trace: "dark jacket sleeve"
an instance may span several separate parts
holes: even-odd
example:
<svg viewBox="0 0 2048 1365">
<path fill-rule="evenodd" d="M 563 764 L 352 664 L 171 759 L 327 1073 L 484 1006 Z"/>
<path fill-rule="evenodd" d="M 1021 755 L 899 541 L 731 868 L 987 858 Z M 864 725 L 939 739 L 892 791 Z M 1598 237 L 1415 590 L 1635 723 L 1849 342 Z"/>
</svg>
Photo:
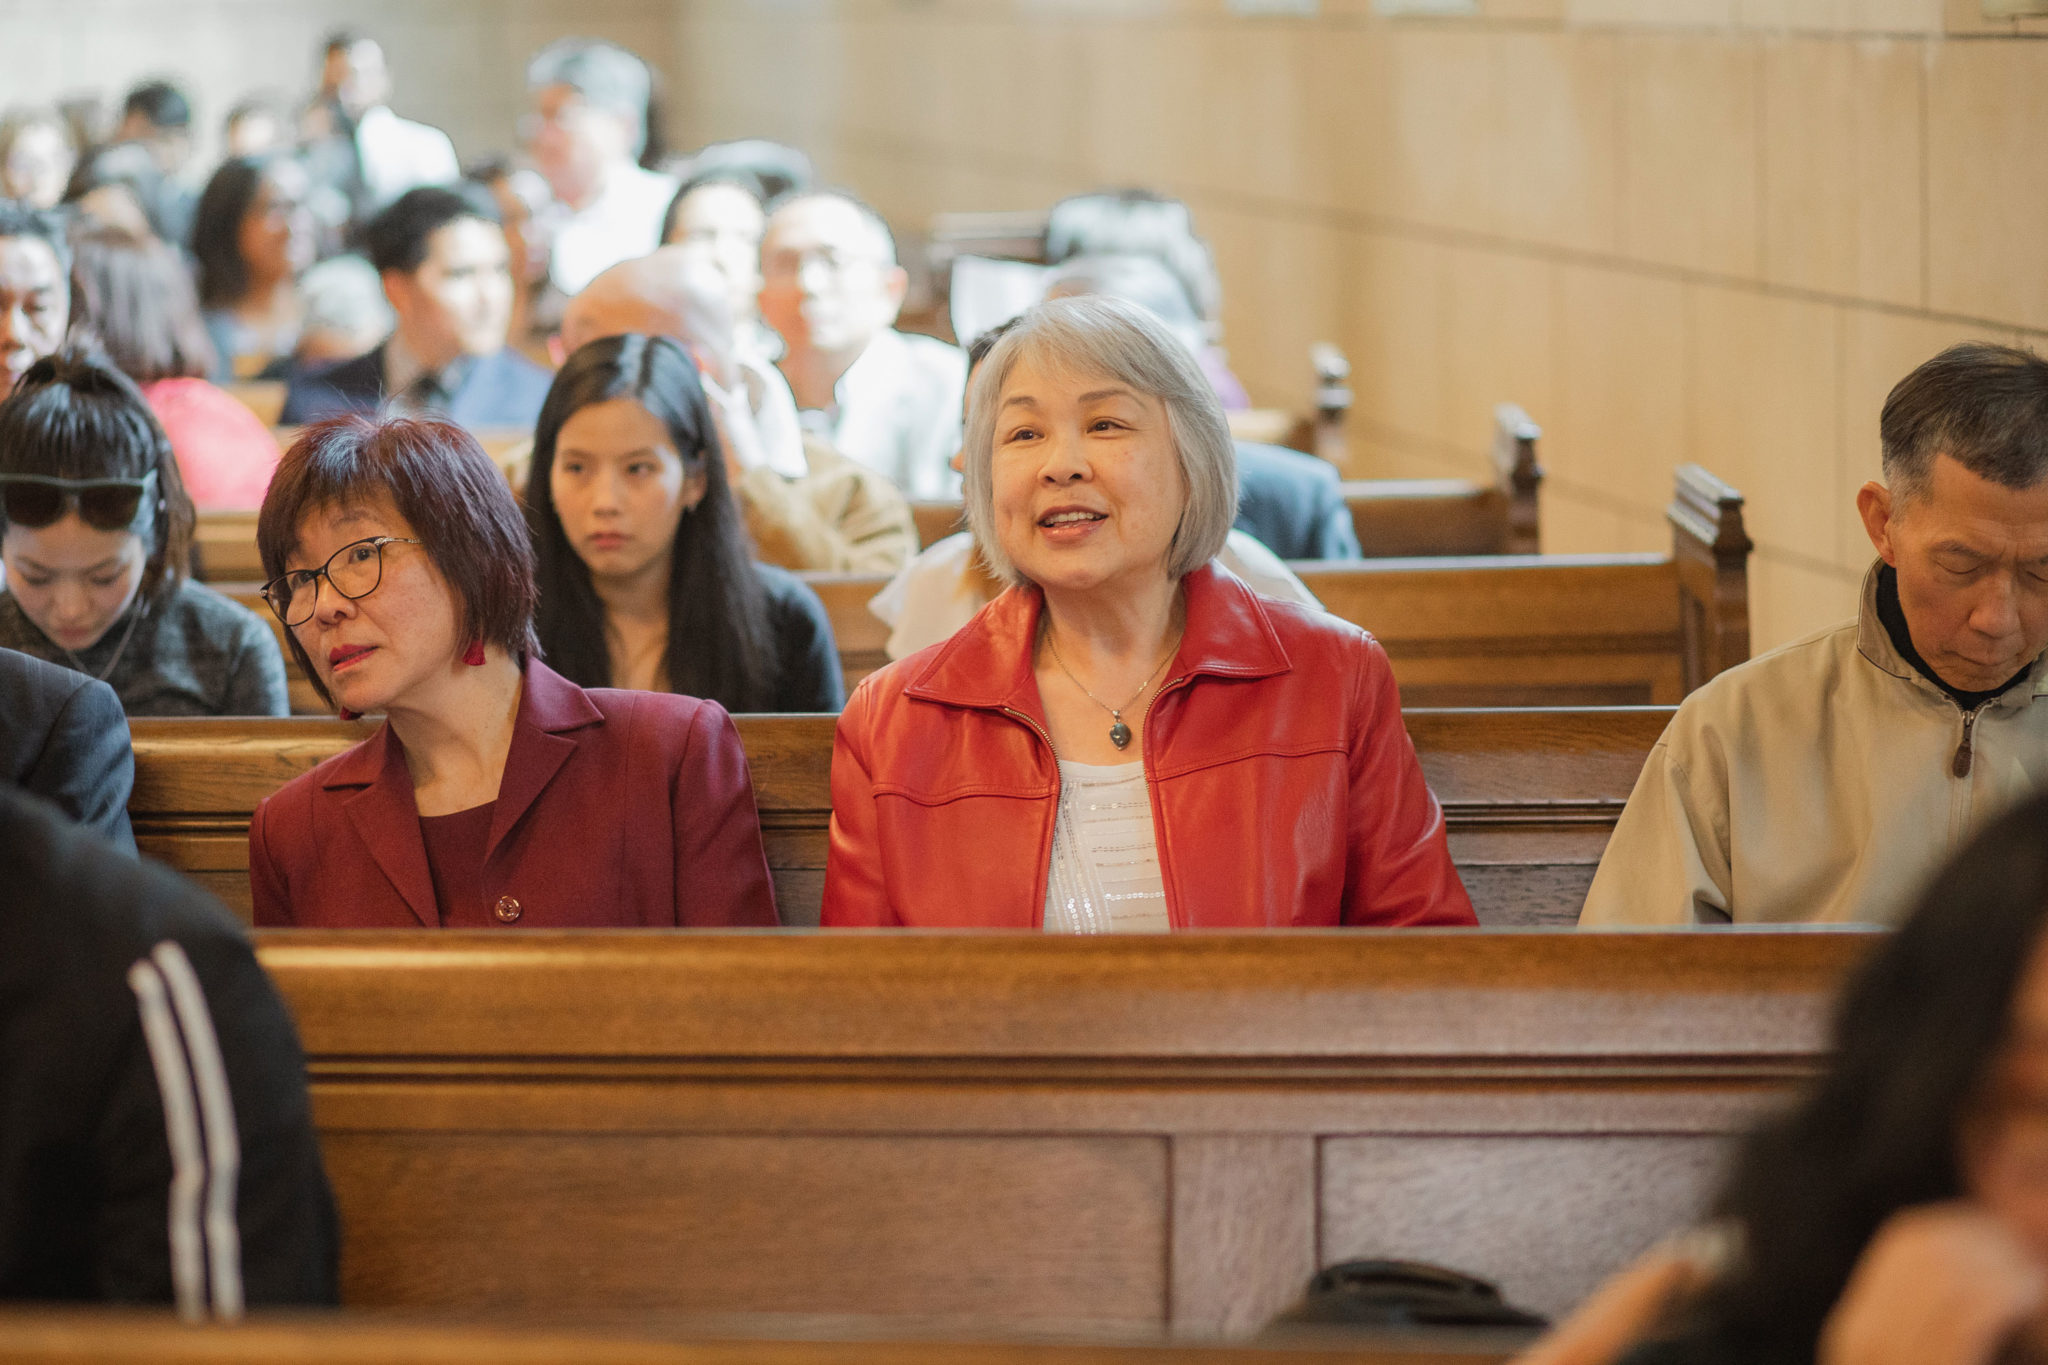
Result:
<svg viewBox="0 0 2048 1365">
<path fill-rule="evenodd" d="M 55 718 L 41 752 L 23 778 L 23 785 L 30 791 L 49 800 L 87 828 L 130 853 L 135 849 L 127 807 L 133 784 L 134 764 L 128 721 L 115 692 L 104 682 L 81 677 L 81 684 L 67 698 Z"/>
<path fill-rule="evenodd" d="M 1330 478 L 1316 480 L 1312 529 L 1316 558 L 1330 560 L 1355 560 L 1363 556 L 1350 508 L 1343 496 L 1341 481 L 1332 468 Z"/>
<path fill-rule="evenodd" d="M 240 935 L 224 928 L 208 931 L 182 930 L 165 941 L 179 945 L 199 984 L 230 1096 L 235 1150 L 233 1245 L 224 1249 L 218 1225 L 202 1228 L 208 1261 L 229 1254 L 248 1307 L 338 1304 L 338 1220 L 311 1117 L 304 1060 L 286 1008 Z M 173 1299 L 170 1238 L 172 1161 L 166 1124 L 166 1094 L 184 1075 L 176 1061 L 164 1068 L 154 1059 L 139 1014 L 94 1145 L 104 1194 L 97 1213 L 96 1276 L 102 1298 L 114 1301 L 165 1301 Z M 196 1073 L 202 1043 L 182 1029 L 184 1064 Z M 210 1159 L 220 1144 L 201 1114 L 199 1132 Z M 218 1305 L 219 1276 L 207 1276 Z M 161 947 L 147 960 L 162 961 Z"/>
<path fill-rule="evenodd" d="M 793 575 L 777 572 L 769 583 L 776 626 L 778 673 L 775 710 L 790 712 L 839 712 L 847 697 L 836 642 L 826 610 L 817 594 Z"/>
<path fill-rule="evenodd" d="M 1236 447 L 1240 507 L 1235 526 L 1256 538 L 1283 559 L 1354 559 L 1360 557 L 1360 549 L 1336 469 L 1326 462 L 1294 450 L 1240 442 Z"/>
</svg>

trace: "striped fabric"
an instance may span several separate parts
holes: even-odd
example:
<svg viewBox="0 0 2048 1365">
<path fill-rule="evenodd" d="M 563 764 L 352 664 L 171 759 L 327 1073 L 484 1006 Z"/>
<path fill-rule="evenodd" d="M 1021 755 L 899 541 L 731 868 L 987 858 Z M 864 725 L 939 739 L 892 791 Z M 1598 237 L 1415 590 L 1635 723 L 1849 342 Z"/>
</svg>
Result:
<svg viewBox="0 0 2048 1365">
<path fill-rule="evenodd" d="M 168 1233 L 175 1300 L 180 1317 L 191 1320 L 240 1318 L 243 1308 L 240 1243 L 235 1211 L 241 1152 L 221 1049 L 199 980 L 181 946 L 167 939 L 131 966 L 128 975 L 163 1104 L 173 1171 L 168 1203 Z"/>
</svg>

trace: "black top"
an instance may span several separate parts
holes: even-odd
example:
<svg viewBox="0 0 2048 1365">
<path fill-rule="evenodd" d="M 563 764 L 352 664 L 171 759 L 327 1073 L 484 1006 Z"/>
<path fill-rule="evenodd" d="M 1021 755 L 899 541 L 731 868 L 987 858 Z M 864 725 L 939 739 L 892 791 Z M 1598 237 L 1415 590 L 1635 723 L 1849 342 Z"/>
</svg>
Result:
<svg viewBox="0 0 2048 1365">
<path fill-rule="evenodd" d="M 303 1057 L 285 1006 L 258 964 L 239 926 L 211 897 L 152 862 L 119 856 L 35 798 L 0 786 L 0 867 L 7 869 L 0 940 L 0 1300 L 171 1303 L 176 1289 L 171 1252 L 173 1230 L 198 1237 L 205 1266 L 220 1246 L 204 1213 L 221 1177 L 208 1165 L 232 1136 L 241 1154 L 233 1185 L 241 1287 L 249 1306 L 334 1304 L 338 1297 L 337 1220 L 311 1121 Z M 202 1201 L 191 1210 L 169 1197 L 175 1166 L 167 1131 L 166 1094 L 197 1096 L 195 1106 L 170 1105 L 197 1151 Z M 219 1308 L 225 1282 L 200 1275 L 195 1304 Z M 216 1056 L 225 1075 L 225 1096 L 209 1082 L 208 1057 Z"/>
<path fill-rule="evenodd" d="M 756 563 L 767 595 L 776 651 L 774 705 L 768 709 L 786 712 L 838 712 L 845 704 L 845 690 L 838 650 L 826 610 L 818 596 L 793 573 L 776 566 Z"/>
<path fill-rule="evenodd" d="M 198 716 L 285 716 L 290 711 L 283 656 L 268 622 L 225 596 L 186 578 L 161 599 L 152 603 L 141 597 L 93 645 L 74 655 L 55 644 L 29 620 L 11 593 L 0 592 L 0 645 L 104 679 L 114 689 L 129 717 Z"/>
<path fill-rule="evenodd" d="M 133 757 L 127 720 L 111 687 L 79 673 L 14 650 L 0 648 L 0 785 L 13 783 L 51 802 L 65 814 L 126 851 L 135 849 L 126 807 L 133 785 Z"/>
<path fill-rule="evenodd" d="M 1926 664 L 1913 644 L 1898 592 L 1896 570 L 1887 563 L 1879 569 L 1876 606 L 1879 618 L 1896 650 L 1916 671 L 1946 694 L 1964 711 L 1971 711 L 2003 694 L 2027 676 L 2033 667 L 2030 663 L 2000 686 L 1989 690 L 1967 691 L 1952 686 Z"/>
</svg>

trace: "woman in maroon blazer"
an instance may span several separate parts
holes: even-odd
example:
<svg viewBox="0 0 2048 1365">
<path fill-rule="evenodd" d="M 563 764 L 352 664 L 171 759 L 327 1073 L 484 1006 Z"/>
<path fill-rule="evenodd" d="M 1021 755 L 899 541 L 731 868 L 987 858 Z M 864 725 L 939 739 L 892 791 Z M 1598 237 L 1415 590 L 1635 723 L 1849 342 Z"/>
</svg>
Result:
<svg viewBox="0 0 2048 1365">
<path fill-rule="evenodd" d="M 315 687 L 346 716 L 382 710 L 388 720 L 371 738 L 293 781 L 258 807 L 251 827 L 250 868 L 257 924 L 268 926 L 590 927 L 773 925 L 777 920 L 746 760 L 732 722 L 718 704 L 681 695 L 580 689 L 538 662 L 532 623 L 536 598 L 529 536 L 512 494 L 476 441 L 450 422 L 342 418 L 312 426 L 284 456 L 261 509 L 257 542 L 271 580 L 264 591 Z"/>
</svg>

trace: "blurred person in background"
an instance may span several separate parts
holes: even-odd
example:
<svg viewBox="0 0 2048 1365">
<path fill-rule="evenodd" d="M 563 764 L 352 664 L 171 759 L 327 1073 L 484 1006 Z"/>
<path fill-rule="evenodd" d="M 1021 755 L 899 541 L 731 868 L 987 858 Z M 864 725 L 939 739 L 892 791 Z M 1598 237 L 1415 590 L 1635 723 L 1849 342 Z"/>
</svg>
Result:
<svg viewBox="0 0 2048 1365">
<path fill-rule="evenodd" d="M 223 155 L 228 158 L 260 156 L 289 149 L 291 126 L 281 104 L 275 96 L 260 93 L 238 101 L 229 111 L 223 124 Z"/>
<path fill-rule="evenodd" d="M 122 229 L 137 234 L 174 242 L 181 240 L 178 226 L 186 209 L 167 188 L 167 180 L 148 148 L 137 142 L 118 143 L 91 151 L 78 162 L 64 191 L 64 201 L 81 223 Z"/>
<path fill-rule="evenodd" d="M 880 214 L 847 194 L 822 191 L 784 201 L 769 220 L 763 243 L 760 313 L 786 344 L 780 365 L 809 430 L 843 454 L 888 477 L 913 500 L 957 497 L 960 482 L 949 463 L 959 444 L 967 358 L 959 349 L 934 339 L 895 331 L 909 277 L 897 262 L 894 240 Z"/>
<path fill-rule="evenodd" d="M 1095 255 L 1140 255 L 1153 257 L 1168 268 L 1180 282 L 1201 320 L 1203 340 L 1195 355 L 1227 411 L 1247 409 L 1252 405 L 1241 383 L 1231 371 L 1221 343 L 1222 286 L 1211 248 L 1196 232 L 1186 204 L 1139 188 L 1072 196 L 1057 203 L 1048 214 L 1044 259 L 1055 266 L 1076 257 Z"/>
<path fill-rule="evenodd" d="M 531 427 L 549 390 L 549 373 L 506 345 L 514 295 L 508 248 L 492 199 L 480 186 L 464 183 L 454 188 L 424 187 L 408 191 L 369 224 L 363 236 L 397 320 L 386 342 L 352 361 L 293 379 L 280 421 L 295 426 L 344 413 L 445 416 L 473 430 Z"/>
<path fill-rule="evenodd" d="M 342 117 L 345 140 L 353 152 L 355 176 L 354 217 L 358 222 L 379 212 L 409 190 L 420 186 L 448 184 L 460 178 L 460 168 L 452 142 L 441 129 L 398 117 L 390 107 L 393 85 L 383 47 L 373 39 L 359 35 L 338 35 L 327 44 L 326 66 L 340 70 L 333 100 Z"/>
<path fill-rule="evenodd" d="M 32 208 L 46 210 L 59 205 L 78 158 L 66 122 L 52 109 L 30 108 L 11 111 L 0 123 L 0 198 L 11 198 Z"/>
<path fill-rule="evenodd" d="M 111 139 L 113 147 L 132 146 L 146 150 L 161 177 L 155 205 L 146 205 L 161 237 L 170 242 L 185 241 L 194 213 L 194 196 L 181 180 L 192 155 L 192 104 L 184 92 L 170 82 L 152 79 L 133 88 L 124 100 L 122 112 Z"/>
<path fill-rule="evenodd" d="M 660 243 L 665 214 L 679 187 L 675 178 L 642 168 L 637 160 L 647 141 L 646 119 L 651 86 L 649 70 L 638 57 L 610 43 L 568 38 L 541 51 L 528 65 L 527 80 L 532 109 L 522 128 L 528 151 L 557 201 L 551 232 L 550 280 L 565 297 L 580 292 L 599 272 L 620 261 L 647 254 Z"/>
<path fill-rule="evenodd" d="M 290 157 L 231 158 L 215 172 L 201 197 L 191 235 L 191 248 L 198 265 L 199 298 L 224 374 L 238 379 L 280 375 L 296 344 L 304 313 L 295 282 L 315 257 L 314 221 L 305 204 L 310 185 L 304 170 Z"/>
<path fill-rule="evenodd" d="M 59 348 L 72 312 L 69 279 L 70 251 L 61 220 L 53 213 L 37 211 L 10 200 L 0 199 L 0 397 L 39 359 Z"/>
<path fill-rule="evenodd" d="M 293 374 L 307 373 L 365 354 L 386 340 L 395 325 L 395 317 L 375 267 L 360 255 L 345 254 L 320 262 L 301 275 L 299 285 L 304 321 L 292 359 Z"/>
<path fill-rule="evenodd" d="M 536 171 L 516 166 L 510 157 L 492 157 L 470 167 L 465 178 L 483 187 L 491 196 L 498 209 L 506 241 L 514 287 L 512 318 L 509 335 L 512 344 L 523 349 L 535 341 L 538 296 L 547 281 L 549 247 L 542 223 L 552 200 L 546 183 Z"/>
<path fill-rule="evenodd" d="M 116 366 L 137 384 L 169 437 L 186 490 L 198 510 L 258 508 L 280 454 L 274 434 L 241 401 L 209 382 L 216 361 L 188 272 L 177 252 L 159 240 L 138 238 L 117 229 L 101 228 L 79 234 L 74 241 L 74 324 L 80 333 L 97 343 Z"/>
<path fill-rule="evenodd" d="M 693 247 L 720 272 L 726 283 L 729 311 L 734 320 L 737 344 L 751 356 L 769 364 L 781 351 L 781 341 L 760 321 L 759 294 L 762 286 L 761 247 L 766 228 L 765 191 L 758 177 L 742 169 L 717 172 L 685 183 L 668 210 L 663 242 Z"/>
</svg>

